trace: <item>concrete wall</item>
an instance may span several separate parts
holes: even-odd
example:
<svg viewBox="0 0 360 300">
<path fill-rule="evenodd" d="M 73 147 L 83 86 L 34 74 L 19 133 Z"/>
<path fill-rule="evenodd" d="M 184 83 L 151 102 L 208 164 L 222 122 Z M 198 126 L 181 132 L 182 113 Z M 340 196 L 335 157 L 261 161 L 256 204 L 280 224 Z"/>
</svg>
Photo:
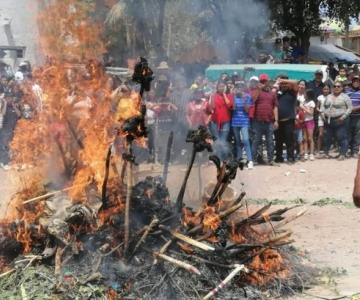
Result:
<svg viewBox="0 0 360 300">
<path fill-rule="evenodd" d="M 0 45 L 11 45 L 12 41 L 17 46 L 25 46 L 26 50 L 24 59 L 20 59 L 17 63 L 21 62 L 23 60 L 28 60 L 33 64 L 40 63 L 40 57 L 37 50 L 38 36 L 36 19 L 38 8 L 38 0 L 0 0 Z M 11 24 L 7 28 L 11 30 L 12 35 L 9 42 L 9 35 L 6 34 L 6 24 Z M 9 58 L 5 61 L 8 62 Z"/>
</svg>

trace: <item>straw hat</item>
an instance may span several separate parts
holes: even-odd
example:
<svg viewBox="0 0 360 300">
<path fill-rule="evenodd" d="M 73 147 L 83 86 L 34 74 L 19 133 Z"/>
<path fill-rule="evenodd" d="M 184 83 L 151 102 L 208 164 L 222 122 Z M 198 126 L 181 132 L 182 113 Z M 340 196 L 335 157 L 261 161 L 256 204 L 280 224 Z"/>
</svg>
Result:
<svg viewBox="0 0 360 300">
<path fill-rule="evenodd" d="M 159 66 L 157 68 L 158 70 L 162 70 L 169 69 L 169 67 L 166 61 L 161 61 L 163 62 L 160 62 Z"/>
</svg>

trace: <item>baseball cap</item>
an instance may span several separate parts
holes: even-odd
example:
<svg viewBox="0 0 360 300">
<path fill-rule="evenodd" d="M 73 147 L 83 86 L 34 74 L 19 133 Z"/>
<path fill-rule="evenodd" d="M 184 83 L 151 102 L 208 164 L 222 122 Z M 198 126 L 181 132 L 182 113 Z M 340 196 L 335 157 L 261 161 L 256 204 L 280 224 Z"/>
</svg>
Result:
<svg viewBox="0 0 360 300">
<path fill-rule="evenodd" d="M 269 81 L 270 79 L 268 75 L 266 74 L 262 74 L 260 75 L 259 76 L 259 80 L 260 82 L 265 81 Z"/>
<path fill-rule="evenodd" d="M 257 76 L 254 76 L 250 77 L 249 81 L 259 81 L 259 77 Z"/>
<path fill-rule="evenodd" d="M 318 74 L 319 74 L 323 75 L 323 71 L 320 69 L 319 69 L 315 71 L 315 75 Z"/>
<path fill-rule="evenodd" d="M 352 77 L 352 81 L 356 80 L 360 80 L 360 76 L 358 75 L 356 75 Z"/>
</svg>

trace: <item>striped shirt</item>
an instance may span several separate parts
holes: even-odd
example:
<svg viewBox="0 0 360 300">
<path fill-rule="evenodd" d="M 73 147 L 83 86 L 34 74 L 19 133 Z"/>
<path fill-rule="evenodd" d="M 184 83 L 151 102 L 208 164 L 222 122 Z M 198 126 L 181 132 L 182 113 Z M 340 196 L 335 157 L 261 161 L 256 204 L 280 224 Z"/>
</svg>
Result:
<svg viewBox="0 0 360 300">
<path fill-rule="evenodd" d="M 248 112 L 245 111 L 245 105 L 248 106 L 254 105 L 250 95 L 245 95 L 242 97 L 236 96 L 234 102 L 234 108 L 232 116 L 232 127 L 249 127 L 250 122 L 249 121 L 249 117 Z"/>
<path fill-rule="evenodd" d="M 352 104 L 353 108 L 355 108 L 360 107 L 360 89 L 356 90 L 352 88 L 351 88 L 346 91 L 346 92 L 349 97 L 350 97 Z M 351 116 L 360 116 L 360 110 L 354 110 L 356 111 L 352 111 Z"/>
</svg>

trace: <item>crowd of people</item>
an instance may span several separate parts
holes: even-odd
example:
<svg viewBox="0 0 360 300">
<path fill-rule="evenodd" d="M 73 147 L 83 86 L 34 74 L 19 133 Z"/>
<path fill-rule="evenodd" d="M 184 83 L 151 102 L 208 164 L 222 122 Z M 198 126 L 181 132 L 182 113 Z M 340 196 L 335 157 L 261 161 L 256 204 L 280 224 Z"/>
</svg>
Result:
<svg viewBox="0 0 360 300">
<path fill-rule="evenodd" d="M 170 111 L 184 110 L 186 128 L 196 128 L 200 125 L 208 127 L 214 137 L 214 148 L 217 155 L 224 160 L 231 157 L 246 161 L 249 170 L 257 164 L 277 165 L 284 162 L 291 163 L 298 161 L 313 161 L 317 158 L 335 158 L 341 160 L 358 155 L 360 139 L 360 79 L 357 66 L 347 69 L 340 65 L 333 79 L 330 75 L 325 82 L 323 70 L 316 70 L 313 80 L 291 80 L 285 75 L 280 75 L 273 80 L 266 74 L 252 77 L 246 81 L 240 78 L 238 74 L 222 74 L 217 82 L 210 82 L 205 78 L 198 76 L 186 93 L 189 100 L 185 105 L 184 100 L 172 102 L 174 106 L 165 110 Z M 165 94 L 161 95 L 164 99 L 171 99 L 172 87 L 169 79 Z M 161 101 L 149 104 L 149 113 L 161 103 L 166 103 Z M 158 81 L 155 85 L 155 95 L 157 90 Z M 177 133 L 181 131 L 178 126 Z M 182 122 L 180 118 L 177 123 Z"/>
<path fill-rule="evenodd" d="M 336 68 L 330 64 L 328 70 L 328 78 L 324 80 L 323 70 L 316 71 L 313 80 L 291 80 L 285 74 L 272 79 L 266 73 L 244 80 L 238 73 L 230 74 L 223 73 L 217 81 L 213 82 L 202 76 L 197 76 L 189 85 L 180 72 L 172 70 L 166 62 L 161 62 L 155 72 L 155 79 L 151 90 L 145 94 L 144 98 L 147 108 L 146 118 L 148 134 L 148 147 L 146 155 L 149 162 L 164 162 L 168 135 L 172 130 L 175 134 L 172 155 L 172 162 L 185 163 L 189 149 L 185 142 L 188 130 L 206 126 L 214 137 L 214 152 L 223 160 L 233 158 L 243 161 L 250 170 L 257 164 L 275 165 L 286 162 L 291 163 L 298 161 L 312 161 L 318 158 L 334 158 L 334 153 L 339 160 L 358 155 L 360 140 L 360 74 L 356 65 L 350 68 L 341 65 Z M 32 118 L 32 109 L 24 100 L 24 82 L 30 82 L 31 93 L 37 94 L 37 85 L 31 81 L 31 67 L 23 63 L 14 77 L 2 76 L 0 82 L 0 162 L 4 167 L 9 161 L 9 146 L 18 118 Z M 127 107 L 126 99 L 131 99 L 132 84 L 119 81 L 117 85 L 112 85 L 116 111 L 122 108 L 122 103 Z"/>
</svg>

